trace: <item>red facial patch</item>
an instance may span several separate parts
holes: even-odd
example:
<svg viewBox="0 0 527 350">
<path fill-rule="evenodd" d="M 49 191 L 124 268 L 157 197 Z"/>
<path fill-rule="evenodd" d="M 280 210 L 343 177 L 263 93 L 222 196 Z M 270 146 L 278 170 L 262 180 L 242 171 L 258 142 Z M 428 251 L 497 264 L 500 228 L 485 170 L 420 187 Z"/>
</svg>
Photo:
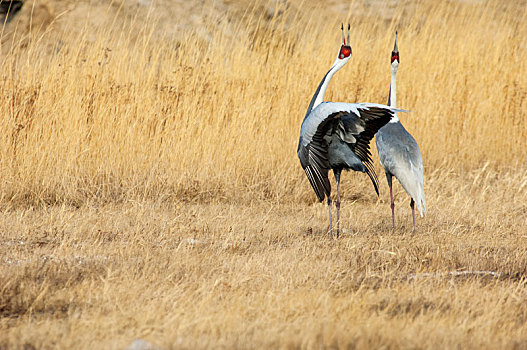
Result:
<svg viewBox="0 0 527 350">
<path fill-rule="evenodd" d="M 350 56 L 352 51 L 350 46 L 346 46 L 342 45 L 339 54 L 339 59 L 343 59 L 348 57 Z"/>
<path fill-rule="evenodd" d="M 399 56 L 397 52 L 397 54 L 393 53 L 392 54 L 391 60 L 392 64 L 396 59 L 398 63 L 399 61 L 400 63 L 399 59 Z"/>
</svg>

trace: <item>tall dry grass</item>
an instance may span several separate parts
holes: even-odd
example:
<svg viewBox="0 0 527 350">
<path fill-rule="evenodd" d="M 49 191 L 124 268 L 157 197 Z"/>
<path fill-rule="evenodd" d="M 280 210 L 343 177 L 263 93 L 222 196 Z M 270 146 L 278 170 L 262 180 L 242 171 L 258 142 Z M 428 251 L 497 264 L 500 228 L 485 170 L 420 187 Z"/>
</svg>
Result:
<svg viewBox="0 0 527 350">
<path fill-rule="evenodd" d="M 265 3 L 257 1 L 240 18 L 216 19 L 204 30 L 188 33 L 179 41 L 165 39 L 156 27 L 155 20 L 137 27 L 132 18 L 126 26 L 108 25 L 56 34 L 51 31 L 26 37 L 20 46 L 17 40 L 3 40 L 0 119 L 0 188 L 2 205 L 70 203 L 79 205 L 88 201 L 119 201 L 128 199 L 181 200 L 247 200 L 253 198 L 289 200 L 310 200 L 314 198 L 296 158 L 297 138 L 304 111 L 318 83 L 330 65 L 339 47 L 339 22 L 350 21 L 353 58 L 333 80 L 325 98 L 335 101 L 386 103 L 389 84 L 389 57 L 395 29 L 400 33 L 401 66 L 398 75 L 398 105 L 412 111 L 400 118 L 420 143 L 427 175 L 438 169 L 475 169 L 487 163 L 496 168 L 524 168 L 527 133 L 526 118 L 527 75 L 525 59 L 526 15 L 519 4 L 496 1 L 481 3 L 419 1 L 405 3 L 394 8 L 353 3 L 346 14 L 336 16 L 323 7 L 293 6 L 272 18 L 264 9 Z M 344 186 L 371 193 L 364 177 L 347 174 Z"/>
</svg>

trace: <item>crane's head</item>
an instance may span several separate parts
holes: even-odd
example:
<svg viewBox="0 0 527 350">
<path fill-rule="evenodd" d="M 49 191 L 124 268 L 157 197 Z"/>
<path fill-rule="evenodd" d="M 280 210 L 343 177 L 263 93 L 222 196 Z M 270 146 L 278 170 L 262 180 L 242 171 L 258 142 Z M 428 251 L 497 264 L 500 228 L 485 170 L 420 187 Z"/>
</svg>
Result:
<svg viewBox="0 0 527 350">
<path fill-rule="evenodd" d="M 399 53 L 397 43 L 397 30 L 396 32 L 394 48 L 391 54 L 391 65 L 392 69 L 396 71 L 398 67 L 399 63 Z"/>
<path fill-rule="evenodd" d="M 341 25 L 342 37 L 342 42 L 340 50 L 338 56 L 337 60 L 339 61 L 343 61 L 343 63 L 347 62 L 351 56 L 352 52 L 351 46 L 349 45 L 350 43 L 350 24 L 348 24 L 347 41 L 344 32 L 344 27 L 342 23 Z"/>
</svg>

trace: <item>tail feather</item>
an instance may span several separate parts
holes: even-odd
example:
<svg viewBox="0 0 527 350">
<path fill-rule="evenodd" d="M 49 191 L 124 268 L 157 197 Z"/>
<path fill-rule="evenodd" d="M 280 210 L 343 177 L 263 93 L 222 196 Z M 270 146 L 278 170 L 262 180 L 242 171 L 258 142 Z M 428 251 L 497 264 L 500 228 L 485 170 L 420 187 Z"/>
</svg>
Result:
<svg viewBox="0 0 527 350">
<path fill-rule="evenodd" d="M 366 162 L 364 162 L 365 167 L 367 175 L 369 176 L 372 183 L 376 192 L 377 196 L 379 196 L 378 183 L 378 178 L 375 171 L 373 167 L 370 163 Z"/>
<path fill-rule="evenodd" d="M 415 203 L 416 203 L 421 217 L 423 217 L 423 211 L 426 216 L 426 212 L 425 197 L 424 190 L 422 186 L 419 186 L 419 188 L 417 192 L 417 198 L 413 198 Z"/>
</svg>

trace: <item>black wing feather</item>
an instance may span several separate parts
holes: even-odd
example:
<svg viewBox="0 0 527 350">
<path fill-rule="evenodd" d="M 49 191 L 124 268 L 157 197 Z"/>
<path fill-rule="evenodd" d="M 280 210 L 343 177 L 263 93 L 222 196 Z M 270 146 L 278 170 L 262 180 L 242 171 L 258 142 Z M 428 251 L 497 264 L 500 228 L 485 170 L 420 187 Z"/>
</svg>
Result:
<svg viewBox="0 0 527 350">
<path fill-rule="evenodd" d="M 379 196 L 378 185 L 378 178 L 374 168 L 371 156 L 371 152 L 369 146 L 370 142 L 379 129 L 388 123 L 394 115 L 393 112 L 385 108 L 375 107 L 359 108 L 360 116 L 353 114 L 348 114 L 340 119 L 340 127 L 346 132 L 350 132 L 354 137 L 356 141 L 352 143 L 347 142 L 355 153 L 363 163 L 367 170 L 366 172 L 370 178 L 377 194 Z M 359 132 L 358 127 L 360 125 L 362 130 Z"/>
<path fill-rule="evenodd" d="M 359 115 L 346 111 L 342 111 L 336 112 L 328 116 L 318 127 L 310 142 L 305 146 L 303 146 L 300 139 L 298 154 L 301 164 L 320 202 L 324 200 L 325 196 L 330 196 L 331 188 L 328 175 L 330 168 L 328 157 L 328 145 L 325 137 L 335 133 L 339 127 L 344 133 L 353 135 L 353 141 L 342 140 L 347 143 L 362 162 L 366 168 L 366 172 L 370 178 L 374 186 L 376 193 L 379 194 L 378 189 L 378 178 L 375 171 L 371 157 L 369 146 L 371 140 L 380 128 L 390 121 L 393 116 L 393 112 L 386 108 L 368 107 L 359 108 Z"/>
<path fill-rule="evenodd" d="M 316 132 L 313 136 L 311 141 L 305 146 L 299 145 L 298 155 L 302 166 L 320 202 L 324 200 L 326 195 L 329 198 L 331 191 L 331 187 L 328 175 L 330 168 L 328 157 L 328 146 L 327 141 L 323 138 L 327 134 L 333 132 L 338 120 L 343 113 L 339 112 L 330 115 L 319 125 Z"/>
</svg>

